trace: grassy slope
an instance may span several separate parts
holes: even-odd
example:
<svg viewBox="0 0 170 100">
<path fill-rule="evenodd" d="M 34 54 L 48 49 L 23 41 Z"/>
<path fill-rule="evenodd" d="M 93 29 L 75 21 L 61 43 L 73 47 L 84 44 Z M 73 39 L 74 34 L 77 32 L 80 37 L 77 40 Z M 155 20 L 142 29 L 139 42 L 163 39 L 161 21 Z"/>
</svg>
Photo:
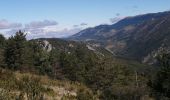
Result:
<svg viewBox="0 0 170 100">
<path fill-rule="evenodd" d="M 0 100 L 2 99 L 9 100 L 7 99 L 14 100 L 19 97 L 20 94 L 24 92 L 28 87 L 28 89 L 31 88 L 31 85 L 27 87 L 24 87 L 28 84 L 26 83 L 34 83 L 33 80 L 34 82 L 37 78 L 39 80 L 38 82 L 42 88 L 45 90 L 41 90 L 40 88 L 39 92 L 42 92 L 44 96 L 45 100 L 63 100 L 61 99 L 68 100 L 76 100 L 77 93 L 79 90 L 90 91 L 89 89 L 82 84 L 75 82 L 56 80 L 50 79 L 49 77 L 45 76 L 34 75 L 29 73 L 11 72 L 13 71 L 2 69 L 0 69 Z M 24 79 L 25 77 L 29 77 L 30 79 L 31 80 L 27 82 L 23 81 L 23 77 Z M 26 94 L 24 94 L 24 99 L 27 99 Z M 35 83 L 36 90 L 38 86 L 37 87 Z M 25 85 L 22 87 L 20 86 Z M 31 90 L 30 92 L 32 92 Z"/>
</svg>

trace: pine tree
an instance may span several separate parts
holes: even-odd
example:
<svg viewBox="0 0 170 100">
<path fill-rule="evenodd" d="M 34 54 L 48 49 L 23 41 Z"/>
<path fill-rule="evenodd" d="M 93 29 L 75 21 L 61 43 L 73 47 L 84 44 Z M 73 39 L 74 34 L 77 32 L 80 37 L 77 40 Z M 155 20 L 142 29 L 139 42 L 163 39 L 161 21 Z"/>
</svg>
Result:
<svg viewBox="0 0 170 100">
<path fill-rule="evenodd" d="M 0 49 L 2 49 L 5 45 L 5 38 L 1 33 L 0 35 Z"/>
<path fill-rule="evenodd" d="M 152 81 L 149 82 L 149 85 L 153 91 L 153 93 L 156 97 L 157 99 L 164 98 L 170 98 L 170 54 L 163 54 L 159 57 L 158 61 L 159 59 L 161 66 L 162 64 L 161 68 L 157 73 L 155 77 Z"/>
<path fill-rule="evenodd" d="M 26 39 L 26 35 L 21 31 L 17 31 L 19 32 L 16 32 L 15 36 L 11 36 L 7 41 L 7 42 L 4 55 L 6 64 L 8 68 L 12 69 L 16 69 L 20 67 L 21 67 L 24 62 L 24 56 L 23 58 L 24 54 L 25 45 Z"/>
<path fill-rule="evenodd" d="M 4 36 L 0 34 L 0 66 L 3 66 L 4 64 L 4 55 L 3 57 L 4 53 L 4 48 L 6 40 Z"/>
</svg>

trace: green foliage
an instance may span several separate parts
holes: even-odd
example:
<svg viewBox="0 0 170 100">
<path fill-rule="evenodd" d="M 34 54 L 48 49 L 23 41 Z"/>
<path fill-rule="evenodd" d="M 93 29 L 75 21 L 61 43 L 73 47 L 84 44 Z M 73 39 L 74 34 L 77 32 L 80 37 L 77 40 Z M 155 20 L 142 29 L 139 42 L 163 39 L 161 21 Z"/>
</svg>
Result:
<svg viewBox="0 0 170 100">
<path fill-rule="evenodd" d="M 63 73 L 65 74 L 67 78 L 71 79 L 73 81 L 79 81 L 84 82 L 86 81 L 85 77 L 86 77 L 88 71 L 95 66 L 93 60 L 96 60 L 97 58 L 95 54 L 91 52 L 88 52 L 85 48 L 81 47 L 78 46 L 75 50 L 76 51 L 74 51 L 70 53 L 66 52 L 62 52 L 60 55 L 60 66 L 62 66 Z"/>
<path fill-rule="evenodd" d="M 7 67 L 11 69 L 15 69 L 19 68 L 23 65 L 24 61 L 24 57 L 23 57 L 25 46 L 25 40 L 26 42 L 25 34 L 23 32 L 19 31 L 20 32 L 17 32 L 15 36 L 10 37 L 7 41 L 7 45 L 6 45 L 4 57 L 5 57 L 5 61 L 7 65 Z"/>
<path fill-rule="evenodd" d="M 131 98 L 128 100 L 135 100 L 140 99 L 146 95 L 148 95 L 148 91 L 146 86 L 146 82 L 147 80 L 142 70 L 138 70 L 141 72 L 138 72 L 136 65 L 138 64 L 130 64 L 128 65 L 121 62 L 120 61 L 115 63 L 112 59 L 113 58 L 108 58 L 100 56 L 91 52 L 90 52 L 81 46 L 76 48 L 75 51 L 68 54 L 67 52 L 62 52 L 60 55 L 60 66 L 62 66 L 62 70 L 65 76 L 71 80 L 74 81 L 78 81 L 84 83 L 94 91 L 101 91 L 100 98 L 104 100 L 106 99 L 109 100 L 114 100 L 112 99 L 119 100 L 123 100 L 126 98 Z M 84 95 L 79 94 L 82 99 Z"/>
<path fill-rule="evenodd" d="M 29 58 L 27 62 L 31 62 L 28 65 L 30 66 L 31 63 L 33 67 L 34 65 L 34 70 L 38 70 L 39 73 L 43 75 L 47 75 L 52 76 L 52 66 L 54 62 L 54 57 L 55 59 L 54 55 L 56 55 L 52 52 L 47 52 L 47 51 L 42 48 L 44 48 L 43 46 L 43 42 L 41 41 L 31 40 L 33 41 L 28 41 L 29 45 L 29 46 L 26 47 L 29 49 L 27 49 L 30 55 L 26 58 Z"/>
<path fill-rule="evenodd" d="M 3 67 L 4 65 L 4 54 L 3 56 L 4 52 L 4 48 L 6 44 L 6 40 L 4 36 L 0 34 L 0 66 Z"/>
<path fill-rule="evenodd" d="M 103 90 L 101 97 L 100 95 L 100 99 L 105 100 L 139 100 L 144 97 L 144 96 L 148 94 L 145 88 L 146 87 L 137 87 L 133 85 L 126 85 L 128 86 L 120 85 L 113 85 L 109 87 L 104 89 L 104 92 Z"/>
<path fill-rule="evenodd" d="M 39 73 L 45 75 L 45 74 L 53 76 L 52 75 L 52 61 L 51 63 L 52 57 L 50 56 L 54 54 L 49 53 L 45 50 L 43 50 L 43 45 L 41 41 L 38 41 L 34 40 L 28 41 L 26 40 L 26 36 L 23 32 L 19 31 L 13 36 L 11 36 L 7 41 L 6 39 L 6 44 L 4 49 L 2 49 L 2 51 L 6 51 L 4 53 L 2 52 L 0 52 L 0 61 L 4 59 L 5 63 L 7 68 L 17 70 L 28 71 L 36 73 Z M 5 43 L 0 43 L 0 47 L 1 45 L 1 44 L 5 45 L 3 44 Z M 5 41 L 3 38 L 0 42 L 4 40 Z M 2 57 L 1 58 L 1 53 L 2 53 Z M 1 47 L 0 50 L 1 51 Z"/>
<path fill-rule="evenodd" d="M 148 91 L 146 85 L 147 77 L 147 73 L 144 73 L 147 69 L 142 65 L 128 61 L 124 61 L 119 59 L 114 58 L 108 53 L 106 57 L 104 54 L 100 54 L 97 52 L 89 50 L 84 43 L 79 43 L 67 41 L 51 39 L 48 40 L 49 43 L 52 44 L 52 50 L 48 52 L 43 39 L 33 40 L 29 41 L 25 39 L 25 35 L 20 31 L 15 35 L 4 41 L 5 41 L 5 48 L 0 48 L 4 52 L 6 68 L 18 70 L 22 72 L 29 72 L 43 75 L 47 75 L 52 78 L 65 79 L 70 80 L 73 82 L 77 81 L 84 84 L 88 86 L 92 90 L 81 90 L 77 92 L 77 100 L 95 100 L 94 94 L 98 96 L 97 98 L 111 100 L 115 99 L 118 100 L 122 100 L 126 99 L 133 100 L 141 99 L 143 96 L 148 95 Z M 13 75 L 9 73 L 7 77 L 1 73 L 0 79 L 1 77 L 2 82 L 0 82 L 0 86 L 6 89 L 18 90 L 23 92 L 18 98 L 22 99 L 25 94 L 26 94 L 28 98 L 33 99 L 40 99 L 45 91 L 43 87 L 40 83 L 40 80 L 35 77 L 30 77 L 26 76 L 20 79 L 13 77 Z M 63 99 L 71 98 L 75 99 L 75 97 L 70 97 L 66 95 Z M 4 54 L 1 50 L 0 53 Z"/>
<path fill-rule="evenodd" d="M 1 49 L 4 48 L 5 44 L 5 40 L 6 40 L 4 36 L 1 34 L 0 35 L 0 47 Z"/>
<path fill-rule="evenodd" d="M 170 54 L 163 54 L 159 56 L 158 60 L 160 61 L 161 67 L 161 68 L 154 77 L 155 78 L 151 79 L 149 83 L 148 84 L 151 88 L 152 89 L 152 93 L 155 97 L 157 99 L 165 98 L 169 98 L 170 100 Z"/>
</svg>

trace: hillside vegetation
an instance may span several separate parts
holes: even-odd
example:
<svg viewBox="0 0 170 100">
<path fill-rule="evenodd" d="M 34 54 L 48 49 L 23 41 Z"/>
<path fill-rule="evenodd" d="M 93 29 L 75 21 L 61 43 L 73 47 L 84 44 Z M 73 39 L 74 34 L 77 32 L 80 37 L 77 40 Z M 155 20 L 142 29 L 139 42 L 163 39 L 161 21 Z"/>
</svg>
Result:
<svg viewBox="0 0 170 100">
<path fill-rule="evenodd" d="M 89 96 L 90 99 L 97 99 L 97 96 L 96 96 L 92 94 L 92 91 L 82 84 L 74 82 L 65 81 L 57 80 L 52 79 L 47 76 L 41 76 L 29 73 L 13 72 L 9 70 L 1 69 L 0 70 L 0 100 L 77 100 L 78 98 L 82 98 L 79 96 Z M 83 94 L 80 94 L 81 93 Z"/>
<path fill-rule="evenodd" d="M 111 53 L 101 48 L 95 50 L 90 48 L 85 44 L 81 42 L 68 41 L 57 39 L 44 39 L 26 40 L 24 32 L 18 31 L 15 35 L 10 37 L 9 39 L 5 39 L 1 34 L 0 39 L 0 61 L 1 67 L 0 74 L 0 84 L 1 94 L 2 100 L 12 100 L 10 99 L 19 100 L 23 100 L 23 98 L 28 98 L 28 100 L 56 100 L 98 100 L 150 100 L 156 98 L 160 94 L 159 98 L 166 98 L 169 94 L 167 85 L 161 84 L 152 84 L 158 82 L 157 78 L 152 78 L 152 76 L 157 77 L 157 70 L 159 73 L 159 69 L 151 66 L 141 64 L 132 60 L 130 60 L 119 58 L 114 58 Z M 169 56 L 165 55 L 160 57 L 160 62 L 166 61 L 166 66 L 163 64 L 162 66 L 169 67 Z M 167 80 L 169 76 L 165 72 L 164 74 L 168 77 L 162 80 L 169 84 Z M 162 86 L 162 91 L 156 88 Z"/>
</svg>

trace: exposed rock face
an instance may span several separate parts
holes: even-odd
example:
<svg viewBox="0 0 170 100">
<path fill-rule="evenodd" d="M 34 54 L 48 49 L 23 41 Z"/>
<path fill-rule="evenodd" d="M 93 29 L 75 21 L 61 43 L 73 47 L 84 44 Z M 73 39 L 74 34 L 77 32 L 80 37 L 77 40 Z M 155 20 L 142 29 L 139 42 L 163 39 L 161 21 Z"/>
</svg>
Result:
<svg viewBox="0 0 170 100">
<path fill-rule="evenodd" d="M 95 49 L 89 45 L 86 45 L 86 47 L 90 50 L 95 51 Z"/>
<path fill-rule="evenodd" d="M 158 50 L 155 50 L 153 51 L 145 57 L 144 57 L 142 62 L 145 63 L 149 64 L 150 65 L 155 64 L 157 62 L 156 57 L 164 52 L 165 53 L 170 53 L 170 47 L 165 47 L 161 46 L 163 47 L 158 48 Z"/>
<path fill-rule="evenodd" d="M 52 45 L 46 40 L 44 40 L 43 43 L 44 43 L 43 48 L 45 50 L 48 52 L 50 52 L 52 49 Z"/>
</svg>

